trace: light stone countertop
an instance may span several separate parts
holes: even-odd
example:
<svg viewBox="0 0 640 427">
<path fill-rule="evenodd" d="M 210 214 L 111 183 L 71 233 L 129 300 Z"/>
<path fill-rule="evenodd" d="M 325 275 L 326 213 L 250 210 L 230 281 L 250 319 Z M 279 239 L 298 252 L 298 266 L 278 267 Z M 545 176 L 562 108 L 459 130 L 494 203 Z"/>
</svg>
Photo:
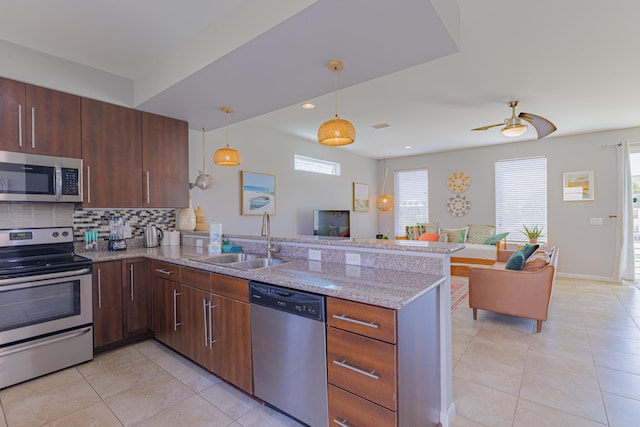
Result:
<svg viewBox="0 0 640 427">
<path fill-rule="evenodd" d="M 296 259 L 286 264 L 247 271 L 204 263 L 196 260 L 209 257 L 206 249 L 190 246 L 162 246 L 154 248 L 130 248 L 125 251 L 113 251 L 79 252 L 78 255 L 84 256 L 96 262 L 136 258 L 140 257 L 168 262 L 213 272 L 309 292 L 351 300 L 393 309 L 400 309 L 435 287 L 448 283 L 447 277 L 435 275 L 348 265 L 344 264 Z"/>
</svg>

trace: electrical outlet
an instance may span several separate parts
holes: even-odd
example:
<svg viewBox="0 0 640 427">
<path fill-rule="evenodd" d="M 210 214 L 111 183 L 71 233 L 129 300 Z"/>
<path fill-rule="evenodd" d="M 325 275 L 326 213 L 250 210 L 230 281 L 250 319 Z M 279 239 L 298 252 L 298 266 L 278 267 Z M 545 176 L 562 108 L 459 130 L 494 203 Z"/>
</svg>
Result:
<svg viewBox="0 0 640 427">
<path fill-rule="evenodd" d="M 599 226 L 603 225 L 603 218 L 599 217 L 591 217 L 590 220 L 590 224 L 595 226 Z"/>
<path fill-rule="evenodd" d="M 322 251 L 318 250 L 309 249 L 308 254 L 308 260 L 315 261 L 321 261 L 321 252 Z"/>
<path fill-rule="evenodd" d="M 345 257 L 346 257 L 345 263 L 349 265 L 361 266 L 361 259 L 360 254 L 354 253 L 346 253 Z"/>
</svg>

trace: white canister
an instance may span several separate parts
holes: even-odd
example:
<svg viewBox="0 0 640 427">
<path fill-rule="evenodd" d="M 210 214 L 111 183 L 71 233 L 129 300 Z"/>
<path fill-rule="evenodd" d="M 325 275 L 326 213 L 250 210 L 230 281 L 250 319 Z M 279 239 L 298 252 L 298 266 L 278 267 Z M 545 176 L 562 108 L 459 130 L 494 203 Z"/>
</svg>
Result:
<svg viewBox="0 0 640 427">
<path fill-rule="evenodd" d="M 169 233 L 169 245 L 174 246 L 179 246 L 180 244 L 180 238 L 181 234 L 180 231 L 173 231 Z"/>
<path fill-rule="evenodd" d="M 211 254 L 220 254 L 222 251 L 222 224 L 214 223 L 210 223 L 210 240 L 208 248 L 208 252 Z"/>
<path fill-rule="evenodd" d="M 160 245 L 163 246 L 168 246 L 170 243 L 170 234 L 171 232 L 167 230 L 163 230 L 164 234 L 162 240 L 161 238 Z"/>
</svg>

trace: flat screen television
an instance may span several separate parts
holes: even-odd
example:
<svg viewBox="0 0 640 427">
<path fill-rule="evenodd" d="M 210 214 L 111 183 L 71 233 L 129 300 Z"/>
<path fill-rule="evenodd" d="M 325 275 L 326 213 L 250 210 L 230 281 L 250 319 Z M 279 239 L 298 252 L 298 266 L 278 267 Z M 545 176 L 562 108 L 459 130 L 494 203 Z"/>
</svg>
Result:
<svg viewBox="0 0 640 427">
<path fill-rule="evenodd" d="M 314 210 L 314 235 L 319 236 L 344 237 L 350 237 L 350 210 Z"/>
</svg>

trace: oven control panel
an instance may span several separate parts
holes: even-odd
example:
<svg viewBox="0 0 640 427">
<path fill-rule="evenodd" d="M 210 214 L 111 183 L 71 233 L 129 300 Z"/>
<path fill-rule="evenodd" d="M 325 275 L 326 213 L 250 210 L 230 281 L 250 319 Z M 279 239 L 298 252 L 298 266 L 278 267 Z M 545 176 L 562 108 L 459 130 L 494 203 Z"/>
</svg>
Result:
<svg viewBox="0 0 640 427">
<path fill-rule="evenodd" d="M 71 227 L 56 227 L 54 228 L 42 228 L 26 229 L 0 230 L 0 247 L 44 244 L 73 242 L 73 232 Z"/>
</svg>

